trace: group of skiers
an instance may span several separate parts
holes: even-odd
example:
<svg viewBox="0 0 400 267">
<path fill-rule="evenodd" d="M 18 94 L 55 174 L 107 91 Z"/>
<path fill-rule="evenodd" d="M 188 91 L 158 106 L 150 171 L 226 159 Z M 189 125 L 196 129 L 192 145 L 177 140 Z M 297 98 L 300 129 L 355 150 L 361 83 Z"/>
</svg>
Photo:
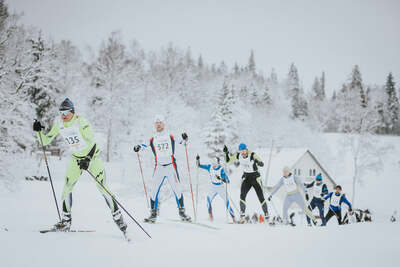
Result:
<svg viewBox="0 0 400 267">
<path fill-rule="evenodd" d="M 37 132 L 38 140 L 42 146 L 48 145 L 59 133 L 71 150 L 72 158 L 67 168 L 64 187 L 62 193 L 62 220 L 56 224 L 53 229 L 61 231 L 69 231 L 72 223 L 71 209 L 72 205 L 72 191 L 83 171 L 89 171 L 97 181 L 97 188 L 103 196 L 111 212 L 114 222 L 125 235 L 127 227 L 118 204 L 106 185 L 105 169 L 100 158 L 100 151 L 96 142 L 89 122 L 81 116 L 76 114 L 74 106 L 70 99 L 66 98 L 61 104 L 59 108 L 61 120 L 57 120 L 47 134 L 41 133 L 43 127 L 39 121 L 34 121 L 33 130 Z M 238 148 L 238 152 L 231 154 L 226 146 L 222 149 L 225 155 L 223 163 L 220 158 L 214 158 L 210 164 L 200 164 L 200 155 L 195 158 L 198 167 L 207 171 L 210 179 L 210 190 L 207 196 L 207 206 L 210 220 L 213 220 L 212 205 L 213 199 L 218 195 L 225 201 L 227 210 L 232 218 L 233 222 L 245 223 L 246 197 L 250 189 L 254 188 L 262 208 L 264 215 L 263 219 L 269 223 L 269 215 L 267 201 L 264 196 L 264 192 L 260 173 L 257 169 L 265 165 L 257 154 L 249 150 L 243 142 Z M 184 200 L 175 154 L 176 144 L 186 144 L 188 137 L 187 133 L 182 133 L 182 139 L 178 141 L 169 133 L 165 129 L 165 118 L 161 115 L 157 115 L 154 120 L 155 126 L 155 135 L 150 138 L 148 143 L 134 146 L 134 152 L 151 149 L 155 160 L 155 165 L 152 180 L 150 199 L 150 216 L 143 221 L 155 224 L 157 218 L 159 206 L 159 195 L 162 185 L 167 181 L 174 194 L 178 209 L 178 213 L 182 221 L 191 221 L 190 217 L 185 213 Z M 322 177 L 319 173 L 311 184 L 304 185 L 299 178 L 292 174 L 289 167 L 284 167 L 282 177 L 267 199 L 271 201 L 274 194 L 283 186 L 286 192 L 283 208 L 283 223 L 288 224 L 288 210 L 293 203 L 297 203 L 307 216 L 309 225 L 316 220 L 312 213 L 313 208 L 318 207 L 323 226 L 331 217 L 336 216 L 339 224 L 342 224 L 341 213 L 341 206 L 343 202 L 348 205 L 350 214 L 352 212 L 351 205 L 342 192 L 342 188 L 338 185 L 335 192 L 328 193 L 327 187 L 322 181 Z M 240 194 L 240 217 L 237 221 L 232 207 L 224 184 L 230 182 L 226 172 L 222 165 L 234 162 L 239 162 L 243 170 Z M 329 212 L 324 216 L 324 201 L 330 199 Z M 309 193 L 313 196 L 309 205 L 304 201 L 302 191 L 308 202 Z"/>
</svg>

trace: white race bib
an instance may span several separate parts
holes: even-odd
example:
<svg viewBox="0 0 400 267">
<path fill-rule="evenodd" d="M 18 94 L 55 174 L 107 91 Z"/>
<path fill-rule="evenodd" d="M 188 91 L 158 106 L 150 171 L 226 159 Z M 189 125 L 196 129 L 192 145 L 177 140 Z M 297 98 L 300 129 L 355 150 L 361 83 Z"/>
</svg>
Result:
<svg viewBox="0 0 400 267">
<path fill-rule="evenodd" d="M 68 127 L 64 127 L 62 123 L 60 125 L 60 133 L 63 137 L 64 141 L 69 147 L 72 153 L 77 153 L 82 151 L 87 148 L 87 146 L 86 142 L 82 136 L 79 129 L 79 123 L 77 119 L 76 120 L 72 126 Z"/>
<path fill-rule="evenodd" d="M 221 177 L 221 172 L 222 168 L 221 167 L 217 170 L 215 170 L 211 165 L 210 167 L 210 176 L 211 182 L 216 183 L 221 183 L 222 181 L 218 179 L 217 180 L 217 176 Z"/>
<path fill-rule="evenodd" d="M 333 192 L 331 197 L 330 204 L 333 206 L 338 207 L 339 205 L 342 194 L 338 194 L 340 195 L 338 196 Z"/>
<path fill-rule="evenodd" d="M 157 161 L 161 164 L 168 164 L 172 162 L 173 151 L 172 148 L 171 136 L 169 135 L 162 135 L 160 136 L 155 136 L 153 140 L 153 143 L 157 158 Z"/>
<path fill-rule="evenodd" d="M 283 179 L 285 187 L 287 193 L 291 193 L 292 192 L 297 191 L 297 185 L 296 183 L 293 175 L 291 175 L 291 176 L 287 178 L 283 177 Z"/>
<path fill-rule="evenodd" d="M 313 196 L 317 198 L 321 198 L 323 184 L 322 183 L 319 185 L 316 184 L 316 181 L 313 186 L 312 192 Z"/>
<path fill-rule="evenodd" d="M 248 158 L 243 158 L 242 155 L 239 155 L 239 160 L 240 164 L 242 167 L 244 172 L 246 173 L 250 173 L 254 172 L 253 165 L 253 164 L 250 159 L 250 154 L 246 157 Z"/>
</svg>

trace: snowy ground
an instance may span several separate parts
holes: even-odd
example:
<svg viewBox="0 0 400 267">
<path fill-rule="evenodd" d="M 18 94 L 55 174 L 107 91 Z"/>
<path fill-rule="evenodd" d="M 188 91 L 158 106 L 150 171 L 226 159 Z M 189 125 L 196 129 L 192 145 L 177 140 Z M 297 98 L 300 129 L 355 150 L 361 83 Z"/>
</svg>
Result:
<svg viewBox="0 0 400 267">
<path fill-rule="evenodd" d="M 104 201 L 90 177 L 83 174 L 74 191 L 73 220 L 73 229 L 95 229 L 96 233 L 56 233 L 40 234 L 38 230 L 47 228 L 57 221 L 56 210 L 48 182 L 28 181 L 21 182 L 19 189 L 14 192 L 1 191 L 0 222 L 0 252 L 1 266 L 159 266 L 309 266 L 317 265 L 332 266 L 398 266 L 398 256 L 400 252 L 400 223 L 389 223 L 389 217 L 394 208 L 400 206 L 395 196 L 399 186 L 397 157 L 399 150 L 399 138 L 391 138 L 395 150 L 388 156 L 382 177 L 367 180 L 359 189 L 359 206 L 372 207 L 375 217 L 375 222 L 342 226 L 338 226 L 333 218 L 326 228 L 309 228 L 305 226 L 305 221 L 298 217 L 298 228 L 280 226 L 273 228 L 263 225 L 237 225 L 227 224 L 225 211 L 221 199 L 216 199 L 214 203 L 215 221 L 212 225 L 221 229 L 214 230 L 193 225 L 172 222 L 168 219 L 178 219 L 175 201 L 171 199 L 163 201 L 161 208 L 160 223 L 154 225 L 142 224 L 154 238 L 147 238 L 126 215 L 125 217 L 134 240 L 131 244 L 126 243 L 113 221 Z M 107 164 L 109 184 L 121 202 L 140 222 L 148 214 L 136 165 L 132 164 L 123 170 L 120 163 Z M 65 167 L 68 159 L 58 160 L 50 159 L 58 199 L 61 192 Z M 208 223 L 204 198 L 207 192 L 207 187 L 204 183 L 201 188 L 198 216 L 200 222 Z M 247 200 L 249 213 L 260 212 L 259 204 L 253 191 L 250 191 Z M 233 200 L 238 203 L 240 180 L 233 176 L 230 191 Z M 188 214 L 192 215 L 192 205 L 190 196 L 186 188 L 185 199 Z M 343 176 L 339 182 L 345 185 L 350 194 L 349 182 Z M 31 163 L 26 162 L 25 169 L 30 169 Z M 184 166 L 182 162 L 180 168 L 184 177 Z M 335 137 L 329 137 L 329 142 L 333 143 Z M 330 151 L 335 156 L 335 146 Z M 202 173 L 199 180 L 207 178 Z M 195 181 L 195 171 L 192 176 Z M 46 167 L 41 166 L 43 172 Z M 135 162 L 133 158 L 128 161 Z"/>
<path fill-rule="evenodd" d="M 130 231 L 134 239 L 133 245 L 126 243 L 113 222 L 103 200 L 88 177 L 84 177 L 77 186 L 74 196 L 73 223 L 75 229 L 96 229 L 96 233 L 57 233 L 41 234 L 37 232 L 56 220 L 55 208 L 52 201 L 48 183 L 40 182 L 27 183 L 17 195 L 2 196 L 0 211 L 2 215 L 1 228 L 7 227 L 8 231 L 0 231 L 2 266 L 162 266 L 244 266 L 262 266 L 279 264 L 279 266 L 306 266 L 323 263 L 324 266 L 376 266 L 398 266 L 397 256 L 400 252 L 400 223 L 377 223 L 336 226 L 333 219 L 327 228 L 308 228 L 302 225 L 298 227 L 278 227 L 272 228 L 265 225 L 233 225 L 225 223 L 225 214 L 220 201 L 215 202 L 216 222 L 213 224 L 222 230 L 215 230 L 173 222 L 166 220 L 177 218 L 176 209 L 172 200 L 164 203 L 159 225 L 143 225 L 149 231 L 153 238 L 149 239 L 127 218 Z M 143 198 L 125 195 L 120 196 L 121 200 L 137 218 L 142 219 L 147 213 Z M 200 221 L 206 222 L 205 207 L 201 205 L 199 212 Z M 191 204 L 186 195 L 187 207 Z M 56 183 L 56 188 L 61 188 L 62 184 Z"/>
</svg>

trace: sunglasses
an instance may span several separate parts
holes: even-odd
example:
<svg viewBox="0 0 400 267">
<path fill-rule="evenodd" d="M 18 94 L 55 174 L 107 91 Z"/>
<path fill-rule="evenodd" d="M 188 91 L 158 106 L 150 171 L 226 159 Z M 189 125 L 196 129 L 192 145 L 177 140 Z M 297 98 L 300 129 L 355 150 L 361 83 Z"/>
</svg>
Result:
<svg viewBox="0 0 400 267">
<path fill-rule="evenodd" d="M 72 111 L 70 110 L 60 110 L 59 113 L 60 111 L 60 115 L 66 116 Z"/>
</svg>

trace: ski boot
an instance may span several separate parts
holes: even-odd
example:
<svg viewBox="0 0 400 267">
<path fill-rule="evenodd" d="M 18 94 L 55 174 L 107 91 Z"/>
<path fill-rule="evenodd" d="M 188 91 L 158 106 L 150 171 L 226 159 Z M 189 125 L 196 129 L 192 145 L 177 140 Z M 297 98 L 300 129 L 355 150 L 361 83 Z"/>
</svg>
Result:
<svg viewBox="0 0 400 267">
<path fill-rule="evenodd" d="M 246 223 L 246 221 L 245 214 L 241 214 L 240 217 L 239 222 L 238 220 L 238 224 L 242 224 Z"/>
<path fill-rule="evenodd" d="M 235 216 L 232 216 L 232 220 L 233 224 L 236 224 L 237 222 Z"/>
<path fill-rule="evenodd" d="M 156 222 L 157 214 L 157 210 L 153 209 L 152 208 L 151 213 L 149 217 L 144 219 L 144 222 L 149 223 L 154 223 Z"/>
<path fill-rule="evenodd" d="M 54 225 L 53 229 L 56 231 L 64 231 L 66 232 L 70 230 L 72 221 L 71 213 L 68 213 L 64 212 L 63 215 L 63 217 L 61 221 Z"/>
<path fill-rule="evenodd" d="M 112 214 L 114 222 L 116 223 L 119 228 L 124 234 L 126 233 L 127 225 L 124 221 L 123 218 L 121 211 L 119 209 Z"/>
<path fill-rule="evenodd" d="M 257 212 L 256 214 L 255 212 L 251 218 L 251 223 L 256 224 L 257 224 L 259 219 L 258 218 Z"/>
<path fill-rule="evenodd" d="M 183 208 L 179 208 L 179 215 L 182 221 L 184 221 L 191 222 L 191 218 L 185 214 L 185 209 Z"/>
</svg>

